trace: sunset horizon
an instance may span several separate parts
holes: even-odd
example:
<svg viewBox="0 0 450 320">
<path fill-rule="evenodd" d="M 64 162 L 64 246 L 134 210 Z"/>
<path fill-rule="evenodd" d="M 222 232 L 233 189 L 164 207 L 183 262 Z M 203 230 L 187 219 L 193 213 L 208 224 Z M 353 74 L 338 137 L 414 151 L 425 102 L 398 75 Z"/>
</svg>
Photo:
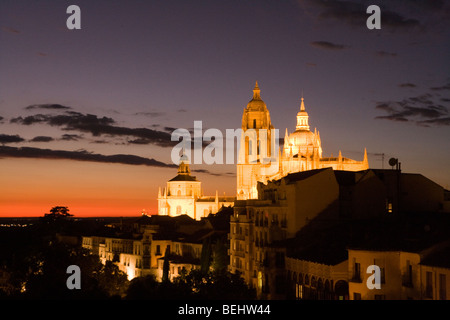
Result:
<svg viewBox="0 0 450 320">
<path fill-rule="evenodd" d="M 0 180 L 0 217 L 42 216 L 54 205 L 68 206 L 75 216 L 139 216 L 144 209 L 150 214 L 158 214 L 158 190 L 176 175 L 177 167 L 170 158 L 175 142 L 170 140 L 174 130 L 184 128 L 192 132 L 195 121 L 202 121 L 203 131 L 212 128 L 222 131 L 241 128 L 242 111 L 252 96 L 252 90 L 257 80 L 275 128 L 279 130 L 281 148 L 286 129 L 291 133 L 295 130 L 296 116 L 303 98 L 310 118 L 310 130 L 320 130 L 324 157 L 344 157 L 361 161 L 367 149 L 369 168 L 390 169 L 389 159 L 394 158 L 401 162 L 402 172 L 421 174 L 448 190 L 450 183 L 448 136 L 450 126 L 449 117 L 448 36 L 445 17 L 447 13 L 438 3 L 426 5 L 416 4 L 410 6 L 382 2 L 381 10 L 385 12 L 381 29 L 367 29 L 366 5 L 330 4 L 310 0 L 277 4 L 269 2 L 228 3 L 188 4 L 179 1 L 159 5 L 137 2 L 122 5 L 100 2 L 77 1 L 82 15 L 81 29 L 70 29 L 66 26 L 68 1 L 46 6 L 24 1 L 2 3 L 0 39 L 5 45 L 0 55 Z M 192 173 L 202 182 L 203 195 L 236 196 L 236 165 L 191 164 Z"/>
</svg>

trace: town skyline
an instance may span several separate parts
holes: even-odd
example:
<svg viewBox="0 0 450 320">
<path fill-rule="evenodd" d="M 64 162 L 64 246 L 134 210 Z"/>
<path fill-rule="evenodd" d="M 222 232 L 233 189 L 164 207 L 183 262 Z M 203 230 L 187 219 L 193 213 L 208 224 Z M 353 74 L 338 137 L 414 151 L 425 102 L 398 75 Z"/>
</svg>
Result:
<svg viewBox="0 0 450 320">
<path fill-rule="evenodd" d="M 156 214 L 158 189 L 176 175 L 177 166 L 171 162 L 171 132 L 178 128 L 192 129 L 195 121 L 203 121 L 204 128 L 240 129 L 242 110 L 251 98 L 255 80 L 259 83 L 262 99 L 266 102 L 273 123 L 283 138 L 285 130 L 294 131 L 302 95 L 309 115 L 311 128 L 320 130 L 324 154 L 337 156 L 340 151 L 350 158 L 361 160 L 367 148 L 370 168 L 389 168 L 388 159 L 399 158 L 404 172 L 422 174 L 448 190 L 450 183 L 448 136 L 450 123 L 448 114 L 450 82 L 447 59 L 450 53 L 448 19 L 449 5 L 438 1 L 426 4 L 406 1 L 400 5 L 381 1 L 382 22 L 380 30 L 368 30 L 365 23 L 368 16 L 364 10 L 368 3 L 340 2 L 326 6 L 321 1 L 296 1 L 277 4 L 267 1 L 242 4 L 231 2 L 144 4 L 140 2 L 76 2 L 81 9 L 81 30 L 68 30 L 66 9 L 71 3 L 63 1 L 46 6 L 24 1 L 0 3 L 1 42 L 6 44 L 0 55 L 0 167 L 1 185 L 0 217 L 27 216 L 42 216 L 54 205 L 68 206 L 74 216 L 138 216 L 144 208 L 149 214 Z M 205 194 L 236 195 L 236 165 L 191 165 L 192 174 L 202 181 Z"/>
</svg>

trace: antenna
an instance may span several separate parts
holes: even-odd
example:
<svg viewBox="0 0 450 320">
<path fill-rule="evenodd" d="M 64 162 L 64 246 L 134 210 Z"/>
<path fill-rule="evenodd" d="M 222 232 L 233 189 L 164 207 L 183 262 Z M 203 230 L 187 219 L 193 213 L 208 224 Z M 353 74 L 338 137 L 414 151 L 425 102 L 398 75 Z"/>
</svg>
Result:
<svg viewBox="0 0 450 320">
<path fill-rule="evenodd" d="M 392 168 L 392 170 L 394 170 L 394 166 L 396 166 L 397 171 L 399 169 L 398 164 L 398 159 L 396 158 L 390 158 L 389 160 L 389 164 Z"/>
</svg>

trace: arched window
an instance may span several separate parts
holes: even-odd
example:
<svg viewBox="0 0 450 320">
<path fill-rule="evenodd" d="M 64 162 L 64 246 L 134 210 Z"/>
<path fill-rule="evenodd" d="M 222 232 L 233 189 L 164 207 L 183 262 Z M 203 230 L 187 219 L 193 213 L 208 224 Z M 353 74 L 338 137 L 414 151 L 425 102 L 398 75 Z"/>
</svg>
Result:
<svg viewBox="0 0 450 320">
<path fill-rule="evenodd" d="M 177 196 L 181 196 L 181 190 L 178 190 L 177 192 Z"/>
</svg>

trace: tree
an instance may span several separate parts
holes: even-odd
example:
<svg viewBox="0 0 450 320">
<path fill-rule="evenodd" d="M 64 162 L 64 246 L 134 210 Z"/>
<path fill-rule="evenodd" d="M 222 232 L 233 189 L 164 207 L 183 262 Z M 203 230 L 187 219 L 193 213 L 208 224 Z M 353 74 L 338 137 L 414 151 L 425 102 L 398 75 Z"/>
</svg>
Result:
<svg viewBox="0 0 450 320">
<path fill-rule="evenodd" d="M 225 237 L 221 237 L 216 240 L 216 241 L 214 245 L 212 261 L 212 267 L 214 271 L 215 272 L 221 274 L 227 271 L 227 270 L 229 259 L 227 252 L 227 247 L 225 244 Z"/>
<path fill-rule="evenodd" d="M 44 215 L 44 219 L 51 220 L 64 219 L 74 215 L 69 213 L 69 210 L 67 206 L 55 206 L 50 209 L 50 213 L 48 213 Z"/>
<path fill-rule="evenodd" d="M 163 267 L 162 282 L 170 281 L 169 280 L 169 274 L 170 264 L 169 257 L 170 255 L 169 248 L 167 245 L 165 252 L 164 260 L 163 263 Z"/>
<path fill-rule="evenodd" d="M 206 274 L 208 273 L 210 268 L 211 262 L 211 240 L 209 237 L 203 241 L 202 250 L 201 255 L 200 268 L 201 273 Z"/>
<path fill-rule="evenodd" d="M 98 274 L 98 279 L 99 287 L 111 297 L 116 296 L 120 297 L 124 296 L 128 287 L 129 283 L 127 275 L 122 271 L 120 271 L 117 265 L 110 261 L 107 261 Z"/>
</svg>

